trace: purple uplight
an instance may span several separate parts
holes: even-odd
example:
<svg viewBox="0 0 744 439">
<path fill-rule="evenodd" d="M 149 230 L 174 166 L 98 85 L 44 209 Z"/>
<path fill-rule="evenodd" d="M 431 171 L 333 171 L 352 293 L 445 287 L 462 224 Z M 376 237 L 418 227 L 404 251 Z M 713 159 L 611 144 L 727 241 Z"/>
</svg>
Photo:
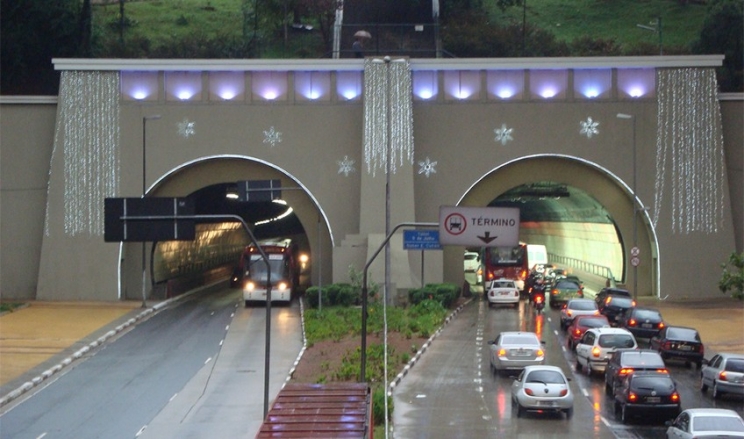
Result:
<svg viewBox="0 0 744 439">
<path fill-rule="evenodd" d="M 287 72 L 267 71 L 261 71 L 257 72 L 253 72 L 252 88 L 254 95 L 260 96 L 266 100 L 272 101 L 275 100 L 286 99 L 287 87 Z"/>
<path fill-rule="evenodd" d="M 495 96 L 503 100 L 517 98 L 523 93 L 524 87 L 524 70 L 491 70 L 486 72 L 487 87 L 491 97 Z"/>
<path fill-rule="evenodd" d="M 568 70 L 534 70 L 530 72 L 530 86 L 532 95 L 541 97 L 545 99 L 561 98 L 565 97 L 568 81 Z"/>
<path fill-rule="evenodd" d="M 635 69 L 617 69 L 617 86 L 620 93 L 621 97 L 636 99 L 641 98 L 649 98 L 655 96 L 655 88 L 656 74 L 655 69 L 649 68 L 639 68 Z"/>
<path fill-rule="evenodd" d="M 424 100 L 429 100 L 435 97 L 438 93 L 437 71 L 413 71 L 413 93 L 415 97 Z"/>
<path fill-rule="evenodd" d="M 362 93 L 362 73 L 359 71 L 341 71 L 337 73 L 336 80 L 336 92 L 347 100 L 354 100 L 359 98 Z"/>
<path fill-rule="evenodd" d="M 574 71 L 574 91 L 578 94 L 590 99 L 597 99 L 609 94 L 611 87 L 612 77 L 612 73 L 611 69 L 579 69 Z"/>
</svg>

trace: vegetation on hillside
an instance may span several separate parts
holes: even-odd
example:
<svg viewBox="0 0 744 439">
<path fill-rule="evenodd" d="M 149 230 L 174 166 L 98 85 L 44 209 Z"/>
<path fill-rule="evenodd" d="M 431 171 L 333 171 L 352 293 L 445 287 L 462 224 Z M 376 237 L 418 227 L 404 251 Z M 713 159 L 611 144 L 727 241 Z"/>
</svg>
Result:
<svg viewBox="0 0 744 439">
<path fill-rule="evenodd" d="M 336 0 L 143 0 L 139 1 L 109 0 L 1 0 L 0 28 L 1 90 L 3 94 L 57 94 L 58 75 L 53 69 L 52 58 L 317 58 L 329 55 Z M 727 56 L 718 75 L 722 91 L 744 91 L 742 83 L 744 3 L 740 0 L 647 0 L 643 2 L 628 0 L 452 0 L 441 3 L 440 32 L 445 52 L 456 57 L 510 57 L 647 55 L 666 54 L 723 53 Z M 390 22 L 394 16 L 417 21 L 428 14 L 429 3 L 416 0 L 364 0 L 369 24 Z"/>
</svg>

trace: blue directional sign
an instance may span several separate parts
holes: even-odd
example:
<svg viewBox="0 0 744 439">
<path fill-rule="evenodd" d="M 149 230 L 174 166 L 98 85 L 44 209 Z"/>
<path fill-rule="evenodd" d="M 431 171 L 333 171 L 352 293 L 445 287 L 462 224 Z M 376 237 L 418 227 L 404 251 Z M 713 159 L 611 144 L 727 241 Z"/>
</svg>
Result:
<svg viewBox="0 0 744 439">
<path fill-rule="evenodd" d="M 439 230 L 404 230 L 404 250 L 441 250 L 442 248 L 439 241 Z"/>
</svg>

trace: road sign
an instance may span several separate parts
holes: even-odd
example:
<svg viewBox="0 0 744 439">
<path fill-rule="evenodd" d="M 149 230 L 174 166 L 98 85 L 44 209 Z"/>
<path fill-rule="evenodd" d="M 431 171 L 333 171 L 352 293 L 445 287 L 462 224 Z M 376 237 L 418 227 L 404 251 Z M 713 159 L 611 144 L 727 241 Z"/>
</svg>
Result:
<svg viewBox="0 0 744 439">
<path fill-rule="evenodd" d="M 265 202 L 272 201 L 276 199 L 281 199 L 281 181 L 277 179 L 272 180 L 257 180 L 239 181 L 237 185 L 238 189 L 239 201 L 254 202 Z"/>
<path fill-rule="evenodd" d="M 404 237 L 403 246 L 404 250 L 441 250 L 442 248 L 439 241 L 439 231 L 435 230 L 404 230 Z"/>
<path fill-rule="evenodd" d="M 152 216 L 179 216 L 194 215 L 194 202 L 187 198 L 172 198 L 151 197 L 147 198 L 105 198 L 104 203 L 104 242 L 133 242 L 183 240 L 195 240 L 195 219 L 146 219 Z M 122 217 L 132 218 L 127 220 L 121 220 Z"/>
<path fill-rule="evenodd" d="M 632 266 L 635 267 L 637 267 L 640 263 L 640 258 L 638 257 L 632 257 L 630 261 Z"/>
<path fill-rule="evenodd" d="M 630 252 L 631 256 L 639 256 L 640 252 L 639 248 L 635 246 L 631 248 Z"/>
<path fill-rule="evenodd" d="M 439 228 L 440 240 L 441 245 L 455 245 L 484 247 L 517 246 L 519 242 L 519 208 L 506 208 L 488 207 L 482 208 L 472 207 L 440 206 Z"/>
</svg>

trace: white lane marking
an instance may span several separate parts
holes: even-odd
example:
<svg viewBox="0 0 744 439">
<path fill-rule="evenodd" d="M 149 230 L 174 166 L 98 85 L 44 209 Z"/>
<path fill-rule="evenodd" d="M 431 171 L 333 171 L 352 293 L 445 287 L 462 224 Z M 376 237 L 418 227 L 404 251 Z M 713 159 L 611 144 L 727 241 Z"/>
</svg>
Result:
<svg viewBox="0 0 744 439">
<path fill-rule="evenodd" d="M 225 329 L 227 332 L 229 329 L 229 325 L 227 325 Z"/>
<path fill-rule="evenodd" d="M 235 315 L 234 311 L 233 314 L 232 312 L 230 317 L 233 318 Z"/>
<path fill-rule="evenodd" d="M 173 395 L 169 400 L 169 402 L 173 401 L 176 397 L 179 394 L 177 393 Z"/>
<path fill-rule="evenodd" d="M 224 341 L 224 339 L 219 342 L 219 346 L 222 346 Z"/>
<path fill-rule="evenodd" d="M 139 437 L 144 431 L 147 427 L 147 425 L 145 425 L 136 433 L 135 437 Z"/>
<path fill-rule="evenodd" d="M 608 427 L 611 427 L 611 423 L 603 416 L 600 416 L 600 418 L 604 424 Z"/>
<path fill-rule="evenodd" d="M 214 315 L 214 311 L 212 311 L 210 315 L 213 316 Z"/>
<path fill-rule="evenodd" d="M 40 439 L 44 438 L 47 434 L 47 432 L 45 432 L 43 433 L 35 439 Z"/>
<path fill-rule="evenodd" d="M 587 390 L 585 388 L 581 388 L 582 392 L 583 393 L 585 397 L 589 398 L 589 394 Z"/>
<path fill-rule="evenodd" d="M 212 358 L 213 357 L 209 357 L 205 362 L 204 364 L 206 364 L 210 362 Z"/>
</svg>

